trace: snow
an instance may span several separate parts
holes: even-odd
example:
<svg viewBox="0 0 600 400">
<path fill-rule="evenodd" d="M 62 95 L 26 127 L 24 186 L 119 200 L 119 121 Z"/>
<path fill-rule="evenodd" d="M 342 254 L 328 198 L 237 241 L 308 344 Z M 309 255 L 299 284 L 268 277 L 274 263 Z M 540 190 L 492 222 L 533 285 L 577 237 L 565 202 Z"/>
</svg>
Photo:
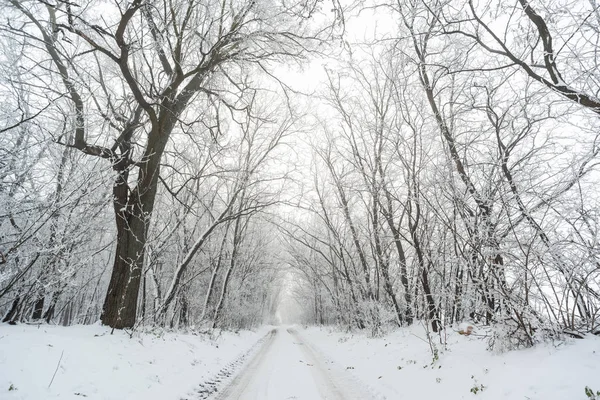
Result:
<svg viewBox="0 0 600 400">
<path fill-rule="evenodd" d="M 312 345 L 306 342 L 295 329 L 281 327 L 273 330 L 270 340 L 266 341 L 262 349 L 256 356 L 233 381 L 230 385 L 217 396 L 216 400 L 236 399 L 251 400 L 279 400 L 286 399 L 309 400 L 325 399 L 330 400 L 363 400 L 371 398 L 369 393 L 361 392 L 360 388 L 354 387 L 320 357 L 314 353 Z"/>
<path fill-rule="evenodd" d="M 319 399 L 319 387 L 311 375 L 311 368 L 301 351 L 300 346 L 296 345 L 288 332 L 278 330 L 272 341 L 265 350 L 257 359 L 258 362 L 246 368 L 248 375 L 241 377 L 240 382 L 228 397 L 238 398 L 243 393 L 247 399 L 286 399 L 290 398 L 309 399 Z"/>
<path fill-rule="evenodd" d="M 63 327 L 43 325 L 39 326 L 0 324 L 0 400 L 80 399 L 179 400 L 201 382 L 246 351 L 270 329 L 266 327 L 255 332 L 245 331 L 238 334 L 224 332 L 214 340 L 208 336 L 157 331 L 157 333 L 135 333 L 131 339 L 126 332 L 116 331 L 111 336 L 110 329 L 99 325 Z M 52 384 L 48 387 L 56 370 Z"/>
<path fill-rule="evenodd" d="M 381 338 L 370 338 L 362 333 L 339 333 L 328 329 L 310 328 L 300 333 L 327 358 L 351 372 L 355 378 L 374 393 L 378 393 L 389 399 L 531 399 L 550 400 L 585 399 L 585 386 L 600 391 L 600 338 L 592 335 L 582 340 L 572 339 L 553 343 L 541 344 L 533 348 L 506 352 L 501 354 L 493 353 L 487 349 L 487 339 L 481 335 L 462 336 L 457 333 L 458 328 L 447 331 L 447 349 L 443 350 L 438 338 L 439 359 L 435 362 L 423 328 L 417 324 L 409 329 L 398 330 Z"/>
<path fill-rule="evenodd" d="M 489 330 L 477 326 L 469 336 L 458 334 L 459 326 L 446 331 L 446 349 L 437 340 L 438 358 L 434 357 L 422 326 L 396 330 L 381 338 L 370 338 L 363 332 L 346 333 L 327 328 L 308 328 L 264 327 L 255 332 L 221 333 L 217 337 L 160 331 L 136 333 L 130 338 L 126 332 L 116 331 L 112 336 L 109 329 L 99 325 L 66 327 L 0 324 L 0 399 L 12 400 L 55 399 L 154 399 L 167 400 L 194 399 L 200 383 L 214 380 L 215 374 L 235 363 L 230 379 L 222 380 L 216 399 L 275 399 L 292 398 L 308 400 L 326 399 L 490 399 L 537 399 L 544 400 L 585 399 L 584 387 L 600 390 L 600 338 L 591 335 L 582 340 L 572 339 L 543 344 L 528 349 L 497 353 L 487 350 Z M 237 361 L 243 353 L 249 355 L 245 361 Z"/>
</svg>

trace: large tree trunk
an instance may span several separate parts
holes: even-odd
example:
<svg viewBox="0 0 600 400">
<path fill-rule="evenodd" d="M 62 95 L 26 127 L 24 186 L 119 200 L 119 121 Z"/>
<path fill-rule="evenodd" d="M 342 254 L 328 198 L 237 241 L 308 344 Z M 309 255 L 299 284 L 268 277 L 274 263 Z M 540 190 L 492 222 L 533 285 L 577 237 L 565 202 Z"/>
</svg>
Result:
<svg viewBox="0 0 600 400">
<path fill-rule="evenodd" d="M 136 321 L 139 289 L 141 281 L 148 227 L 154 206 L 159 172 L 159 163 L 169 136 L 152 131 L 146 153 L 145 161 L 140 168 L 136 187 L 132 191 L 127 184 L 129 163 L 129 151 L 123 151 L 124 156 L 113 166 L 118 173 L 113 190 L 117 232 L 117 244 L 112 273 L 101 317 L 102 323 L 118 329 L 133 327 Z"/>
<path fill-rule="evenodd" d="M 137 311 L 137 300 L 140 283 L 141 271 L 143 263 L 143 252 L 147 230 L 144 226 L 133 228 L 140 223 L 123 228 L 117 230 L 117 248 L 111 277 L 103 308 L 101 319 L 102 323 L 118 329 L 132 327 L 135 322 Z"/>
</svg>

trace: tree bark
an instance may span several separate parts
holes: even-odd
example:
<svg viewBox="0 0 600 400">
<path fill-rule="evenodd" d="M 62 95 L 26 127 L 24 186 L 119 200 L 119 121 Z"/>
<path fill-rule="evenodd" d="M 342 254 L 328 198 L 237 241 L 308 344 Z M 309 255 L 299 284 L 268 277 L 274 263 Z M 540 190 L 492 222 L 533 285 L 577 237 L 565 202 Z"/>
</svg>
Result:
<svg viewBox="0 0 600 400">
<path fill-rule="evenodd" d="M 113 268 L 101 317 L 102 323 L 118 329 L 133 327 L 136 321 L 138 300 L 148 229 L 148 225 L 154 206 L 157 190 L 157 185 L 160 168 L 159 164 L 172 128 L 165 132 L 158 132 L 154 130 L 150 135 L 146 155 L 142 165 L 139 170 L 137 185 L 130 195 L 127 183 L 129 150 L 124 152 L 125 156 L 120 159 L 114 166 L 118 173 L 113 189 L 114 200 L 113 205 L 116 217 L 117 243 Z"/>
<path fill-rule="evenodd" d="M 13 301 L 11 307 L 2 320 L 2 322 L 12 322 L 14 318 L 16 315 L 18 308 L 21 299 L 19 294 Z"/>
</svg>

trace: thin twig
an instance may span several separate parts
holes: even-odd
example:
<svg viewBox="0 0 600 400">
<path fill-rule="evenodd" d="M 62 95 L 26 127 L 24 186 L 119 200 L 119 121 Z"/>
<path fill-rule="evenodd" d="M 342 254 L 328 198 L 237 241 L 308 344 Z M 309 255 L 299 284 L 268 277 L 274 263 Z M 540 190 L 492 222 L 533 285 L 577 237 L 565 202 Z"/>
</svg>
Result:
<svg viewBox="0 0 600 400">
<path fill-rule="evenodd" d="M 48 387 L 49 389 L 51 385 L 52 384 L 58 370 L 64 353 L 64 350 L 63 350 L 60 357 L 55 371 L 53 375 L 52 379 L 49 384 Z"/>
</svg>

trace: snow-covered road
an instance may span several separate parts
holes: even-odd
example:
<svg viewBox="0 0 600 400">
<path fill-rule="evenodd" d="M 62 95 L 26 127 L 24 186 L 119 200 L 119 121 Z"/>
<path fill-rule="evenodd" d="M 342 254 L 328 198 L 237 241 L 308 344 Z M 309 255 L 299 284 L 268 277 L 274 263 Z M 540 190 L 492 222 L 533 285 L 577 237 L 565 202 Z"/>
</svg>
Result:
<svg viewBox="0 0 600 400">
<path fill-rule="evenodd" d="M 286 399 L 309 400 L 325 399 L 330 400 L 337 400 L 368 399 L 364 393 L 358 393 L 355 387 L 351 389 L 338 370 L 337 372 L 323 360 L 308 342 L 304 341 L 294 328 L 279 328 L 273 330 L 261 348 L 253 358 L 225 389 L 215 397 L 219 400 L 282 400 Z"/>
<path fill-rule="evenodd" d="M 13 400 L 144 400 L 274 400 L 300 400 L 341 399 L 347 400 L 448 399 L 501 400 L 512 399 L 557 400 L 586 398 L 584 388 L 600 391 L 600 337 L 589 335 L 584 340 L 558 339 L 529 348 L 501 353 L 489 352 L 488 345 L 491 328 L 483 327 L 474 335 L 462 336 L 450 327 L 444 334 L 445 346 L 434 340 L 439 357 L 433 358 L 425 327 L 419 324 L 394 330 L 381 337 L 372 337 L 365 331 L 343 331 L 330 327 L 301 328 L 264 326 L 253 332 L 214 332 L 210 334 L 172 332 L 157 330 L 135 332 L 115 331 L 100 325 L 62 327 L 42 324 L 38 326 L 0 324 L 0 399 Z"/>
</svg>

